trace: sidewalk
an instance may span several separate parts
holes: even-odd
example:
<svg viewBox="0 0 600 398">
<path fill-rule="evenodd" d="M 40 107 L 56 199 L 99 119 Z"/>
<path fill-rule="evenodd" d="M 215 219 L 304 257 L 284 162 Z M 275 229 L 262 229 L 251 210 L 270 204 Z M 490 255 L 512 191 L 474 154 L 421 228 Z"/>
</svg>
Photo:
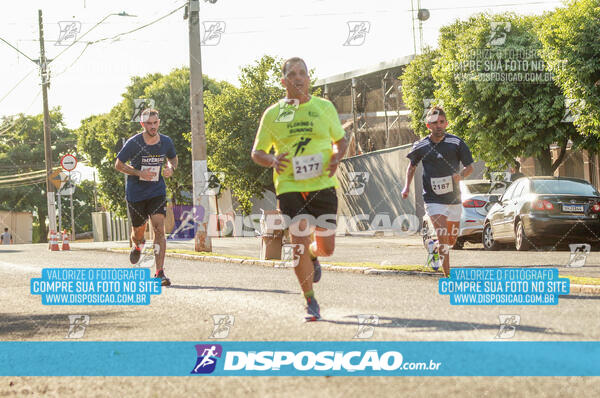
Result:
<svg viewBox="0 0 600 398">
<path fill-rule="evenodd" d="M 420 235 L 398 237 L 394 236 L 384 237 L 348 236 L 336 238 L 336 248 L 333 256 L 320 260 L 324 263 L 353 266 L 372 267 L 410 266 L 415 267 L 423 266 L 427 257 Z M 600 278 L 600 252 L 591 252 L 588 256 L 585 266 L 580 268 L 566 268 L 571 253 L 567 251 L 539 251 L 519 252 L 515 250 L 491 251 L 484 251 L 481 245 L 466 244 L 464 250 L 451 250 L 451 262 L 453 267 L 557 267 L 561 275 L 583 277 Z M 212 238 L 213 255 L 237 256 L 258 259 L 260 255 L 260 237 L 239 237 L 237 238 Z M 72 242 L 71 246 L 73 250 L 84 249 L 93 250 L 122 249 L 129 248 L 128 240 L 116 242 Z M 167 251 L 182 250 L 194 251 L 194 240 L 178 241 L 168 240 Z"/>
</svg>

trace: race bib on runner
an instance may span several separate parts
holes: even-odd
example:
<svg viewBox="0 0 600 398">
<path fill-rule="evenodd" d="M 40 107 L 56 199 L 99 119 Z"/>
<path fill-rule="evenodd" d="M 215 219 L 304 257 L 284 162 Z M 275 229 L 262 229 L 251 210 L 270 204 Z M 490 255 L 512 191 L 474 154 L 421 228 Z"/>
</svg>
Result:
<svg viewBox="0 0 600 398">
<path fill-rule="evenodd" d="M 320 176 L 323 174 L 323 156 L 320 152 L 319 154 L 300 156 L 292 158 L 293 167 L 294 171 L 294 180 L 303 180 Z"/>
<path fill-rule="evenodd" d="M 433 190 L 436 195 L 443 195 L 449 193 L 453 191 L 453 183 L 452 176 L 447 176 L 445 177 L 435 178 L 431 178 L 431 185 Z"/>
<path fill-rule="evenodd" d="M 141 171 L 148 170 L 155 173 L 155 176 L 150 179 L 145 179 L 140 176 L 140 178 L 138 178 L 142 181 L 154 181 L 154 182 L 159 180 L 160 168 L 160 166 L 141 166 Z"/>
</svg>

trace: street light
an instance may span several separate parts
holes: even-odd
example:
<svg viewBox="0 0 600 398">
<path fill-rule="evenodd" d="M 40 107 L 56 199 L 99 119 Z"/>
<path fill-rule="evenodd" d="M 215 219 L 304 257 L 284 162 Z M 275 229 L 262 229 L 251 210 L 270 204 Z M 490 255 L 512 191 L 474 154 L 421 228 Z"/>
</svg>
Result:
<svg viewBox="0 0 600 398">
<path fill-rule="evenodd" d="M 135 15 L 131 15 L 124 11 L 123 11 L 119 13 L 111 13 L 107 15 L 98 22 L 87 31 L 76 39 L 75 41 L 68 46 L 56 56 L 52 60 L 48 61 L 51 62 L 54 60 L 78 42 L 85 36 L 94 29 L 101 24 L 107 19 L 111 16 L 132 17 L 138 17 Z"/>
</svg>

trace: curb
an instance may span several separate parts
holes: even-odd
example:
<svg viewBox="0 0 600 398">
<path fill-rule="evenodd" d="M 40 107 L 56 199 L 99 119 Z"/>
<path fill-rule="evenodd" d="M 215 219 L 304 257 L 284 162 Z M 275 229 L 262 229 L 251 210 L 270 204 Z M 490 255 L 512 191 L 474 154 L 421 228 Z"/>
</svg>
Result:
<svg viewBox="0 0 600 398">
<path fill-rule="evenodd" d="M 368 275 L 409 275 L 425 277 L 440 277 L 442 273 L 434 272 L 391 270 L 361 267 L 344 266 L 322 263 L 321 265 L 323 269 L 331 271 L 342 272 L 356 273 Z M 291 268 L 283 265 L 281 261 L 250 259 L 242 259 L 218 256 L 195 255 L 179 253 L 166 253 L 166 256 L 193 260 L 240 264 L 253 265 L 275 268 Z M 570 284 L 570 294 L 600 295 L 600 285 L 592 285 Z M 99 250 L 117 253 L 127 253 L 126 250 L 108 248 Z M 99 249 L 89 249 L 93 251 Z"/>
<path fill-rule="evenodd" d="M 581 294 L 594 295 L 600 295 L 600 285 L 587 285 L 575 284 L 571 284 L 569 294 L 577 293 Z"/>
</svg>

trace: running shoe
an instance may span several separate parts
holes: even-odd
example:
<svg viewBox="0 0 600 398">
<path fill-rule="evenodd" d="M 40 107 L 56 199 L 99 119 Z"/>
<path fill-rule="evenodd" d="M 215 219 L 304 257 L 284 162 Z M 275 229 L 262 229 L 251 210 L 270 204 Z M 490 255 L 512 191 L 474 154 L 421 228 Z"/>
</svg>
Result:
<svg viewBox="0 0 600 398">
<path fill-rule="evenodd" d="M 425 243 L 428 251 L 428 255 L 426 265 L 430 267 L 436 272 L 439 268 L 440 264 L 439 263 L 439 253 L 438 251 L 439 245 L 438 241 L 432 239 L 428 239 Z"/>
<path fill-rule="evenodd" d="M 160 278 L 161 280 L 161 286 L 170 286 L 171 284 L 170 279 L 166 277 L 163 270 L 160 270 L 162 271 L 156 273 L 154 277 L 156 278 Z"/>
<path fill-rule="evenodd" d="M 316 283 L 320 281 L 322 273 L 321 270 L 321 266 L 317 258 L 316 257 L 313 259 L 312 260 L 314 268 L 313 278 L 313 282 Z"/>
<path fill-rule="evenodd" d="M 140 246 L 138 246 L 134 244 L 130 252 L 130 260 L 131 264 L 136 264 L 138 263 L 140 259 L 141 253 L 144 243 L 143 241 Z"/>
<path fill-rule="evenodd" d="M 436 252 L 433 253 L 432 256 L 431 266 L 434 271 L 436 271 L 438 270 L 440 266 L 439 255 L 436 250 Z"/>
<path fill-rule="evenodd" d="M 307 313 L 305 317 L 305 322 L 310 322 L 319 320 L 321 318 L 320 313 L 320 308 L 315 298 L 311 297 L 306 299 L 307 300 L 306 309 Z"/>
</svg>

